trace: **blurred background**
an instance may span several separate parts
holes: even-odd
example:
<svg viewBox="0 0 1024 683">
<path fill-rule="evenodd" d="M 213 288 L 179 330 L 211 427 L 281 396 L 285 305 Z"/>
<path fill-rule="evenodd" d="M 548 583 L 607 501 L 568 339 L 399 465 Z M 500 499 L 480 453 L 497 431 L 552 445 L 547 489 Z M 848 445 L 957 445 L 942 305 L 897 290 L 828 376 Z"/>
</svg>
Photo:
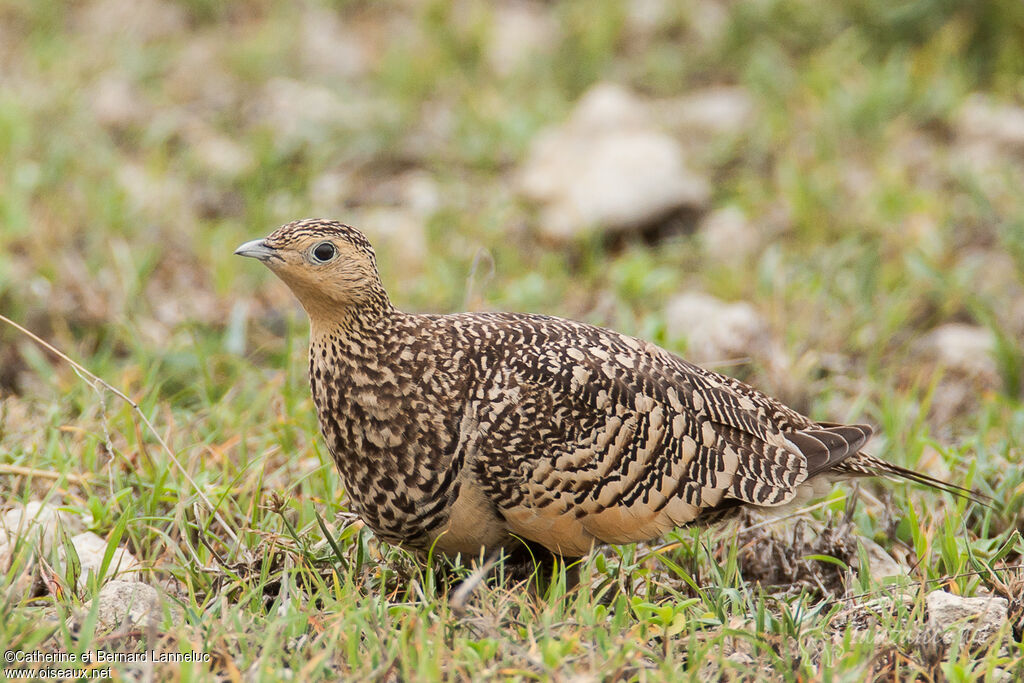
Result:
<svg viewBox="0 0 1024 683">
<path fill-rule="evenodd" d="M 487 676 L 633 678 L 634 667 L 655 667 L 668 679 L 705 665 L 726 666 L 737 632 L 757 632 L 773 676 L 864 680 L 884 670 L 941 680 L 924 588 L 1012 598 L 1019 630 L 1024 490 L 1024 7 L 1020 0 L 571 0 L 363 0 L 0 0 L 0 313 L 38 333 L 138 403 L 138 412 L 0 320 L 0 590 L 0 649 L 121 647 L 65 626 L 65 617 L 104 598 L 97 579 L 81 584 L 49 533 L 49 565 L 10 564 L 12 522 L 35 510 L 55 530 L 59 513 L 95 550 L 75 552 L 97 577 L 96 547 L 126 553 L 143 578 L 188 611 L 159 642 L 213 652 L 223 677 L 379 680 L 484 680 Z M 398 308 L 409 311 L 513 310 L 566 316 L 641 336 L 705 365 L 746 380 L 821 421 L 870 422 L 876 429 L 870 453 L 993 496 L 992 509 L 894 482 L 864 482 L 852 507 L 839 487 L 814 511 L 814 533 L 764 530 L 743 545 L 728 533 L 676 530 L 662 548 L 608 547 L 585 564 L 597 590 L 539 609 L 524 591 L 489 593 L 463 622 L 429 579 L 395 580 L 402 553 L 377 546 L 353 521 L 335 466 L 322 445 L 306 376 L 308 323 L 287 288 L 258 263 L 231 255 L 237 246 L 299 217 L 330 217 L 361 228 L 376 247 L 384 283 Z M 915 587 L 916 607 L 868 608 L 882 631 L 859 641 L 835 613 L 853 592 L 867 598 L 884 576 L 903 576 Z M 989 676 L 997 662 L 1020 669 L 1020 648 L 996 641 L 977 669 L 948 669 L 951 681 Z M 125 665 L 116 674 L 132 681 L 153 673 Z M 189 678 L 189 669 L 168 665 L 156 677 Z"/>
<path fill-rule="evenodd" d="M 926 417 L 939 444 L 981 424 L 1020 425 L 1024 310 L 1024 7 L 1018 0 L 858 0 L 827 4 L 816 0 L 366 1 L 0 0 L 0 312 L 30 327 L 135 396 L 175 410 L 238 409 L 241 378 L 260 372 L 303 386 L 305 320 L 291 295 L 264 269 L 231 255 L 234 247 L 296 217 L 331 217 L 363 229 L 377 248 L 384 281 L 398 307 L 409 311 L 518 310 L 567 316 L 650 338 L 692 359 L 753 382 L 822 419 L 865 419 L 890 426 Z M 8 452 L 27 459 L 50 425 L 28 419 L 78 380 L 9 327 L 0 327 L 0 388 Z M 88 391 L 78 405 L 51 407 L 58 423 L 90 409 Z"/>
</svg>

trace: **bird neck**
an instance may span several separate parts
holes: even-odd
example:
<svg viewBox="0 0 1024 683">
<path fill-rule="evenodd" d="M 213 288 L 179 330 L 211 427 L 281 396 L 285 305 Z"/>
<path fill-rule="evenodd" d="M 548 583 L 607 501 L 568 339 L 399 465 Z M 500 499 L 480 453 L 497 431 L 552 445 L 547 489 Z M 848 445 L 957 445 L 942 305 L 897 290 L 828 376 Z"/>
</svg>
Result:
<svg viewBox="0 0 1024 683">
<path fill-rule="evenodd" d="M 395 315 L 398 314 L 382 285 L 368 289 L 357 301 L 352 301 L 342 305 L 325 306 L 322 310 L 307 310 L 311 323 L 311 338 L 315 340 L 327 337 L 354 341 L 379 336 L 385 333 Z"/>
</svg>

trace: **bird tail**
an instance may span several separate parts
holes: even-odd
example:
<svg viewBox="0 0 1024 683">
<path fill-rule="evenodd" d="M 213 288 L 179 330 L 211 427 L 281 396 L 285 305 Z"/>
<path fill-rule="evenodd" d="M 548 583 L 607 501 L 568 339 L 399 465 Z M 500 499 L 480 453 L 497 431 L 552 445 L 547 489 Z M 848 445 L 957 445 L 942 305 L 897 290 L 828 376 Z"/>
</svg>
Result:
<svg viewBox="0 0 1024 683">
<path fill-rule="evenodd" d="M 987 507 L 991 507 L 993 502 L 991 497 L 974 490 L 944 481 L 940 479 L 888 462 L 864 453 L 858 453 L 854 457 L 846 459 L 830 470 L 831 473 L 852 477 L 879 476 L 902 479 L 958 496 Z"/>
</svg>

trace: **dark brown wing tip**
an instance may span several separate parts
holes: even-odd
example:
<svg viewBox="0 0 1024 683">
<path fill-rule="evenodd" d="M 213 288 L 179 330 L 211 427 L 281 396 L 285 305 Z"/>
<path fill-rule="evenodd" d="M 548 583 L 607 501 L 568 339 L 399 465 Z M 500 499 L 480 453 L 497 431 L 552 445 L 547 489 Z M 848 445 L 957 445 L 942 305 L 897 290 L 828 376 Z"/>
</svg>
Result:
<svg viewBox="0 0 1024 683">
<path fill-rule="evenodd" d="M 865 425 L 847 425 L 827 423 L 822 423 L 816 426 L 798 432 L 786 433 L 786 438 L 794 445 L 807 460 L 808 478 L 829 470 L 858 452 L 866 443 L 872 434 L 872 427 Z"/>
</svg>

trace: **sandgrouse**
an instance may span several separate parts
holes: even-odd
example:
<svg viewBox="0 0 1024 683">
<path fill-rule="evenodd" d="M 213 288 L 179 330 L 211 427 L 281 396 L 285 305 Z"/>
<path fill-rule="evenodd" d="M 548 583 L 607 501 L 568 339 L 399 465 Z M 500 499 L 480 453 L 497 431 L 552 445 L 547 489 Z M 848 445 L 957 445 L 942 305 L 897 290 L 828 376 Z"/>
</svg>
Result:
<svg viewBox="0 0 1024 683">
<path fill-rule="evenodd" d="M 582 556 L 596 544 L 618 544 L 649 540 L 677 527 L 742 506 L 778 506 L 825 493 L 834 480 L 862 476 L 893 475 L 947 490 L 962 489 L 862 453 L 871 427 L 815 422 L 744 383 L 689 363 L 649 342 L 590 325 L 549 316 L 505 313 L 404 314 L 393 307 L 379 277 L 373 247 L 359 230 L 331 220 L 301 220 L 284 225 L 264 239 L 245 243 L 234 253 L 259 259 L 291 288 L 312 321 L 308 371 L 320 425 L 356 512 L 381 539 L 414 549 L 475 556 L 502 549 L 513 553 L 525 543 L 564 558 Z"/>
</svg>

